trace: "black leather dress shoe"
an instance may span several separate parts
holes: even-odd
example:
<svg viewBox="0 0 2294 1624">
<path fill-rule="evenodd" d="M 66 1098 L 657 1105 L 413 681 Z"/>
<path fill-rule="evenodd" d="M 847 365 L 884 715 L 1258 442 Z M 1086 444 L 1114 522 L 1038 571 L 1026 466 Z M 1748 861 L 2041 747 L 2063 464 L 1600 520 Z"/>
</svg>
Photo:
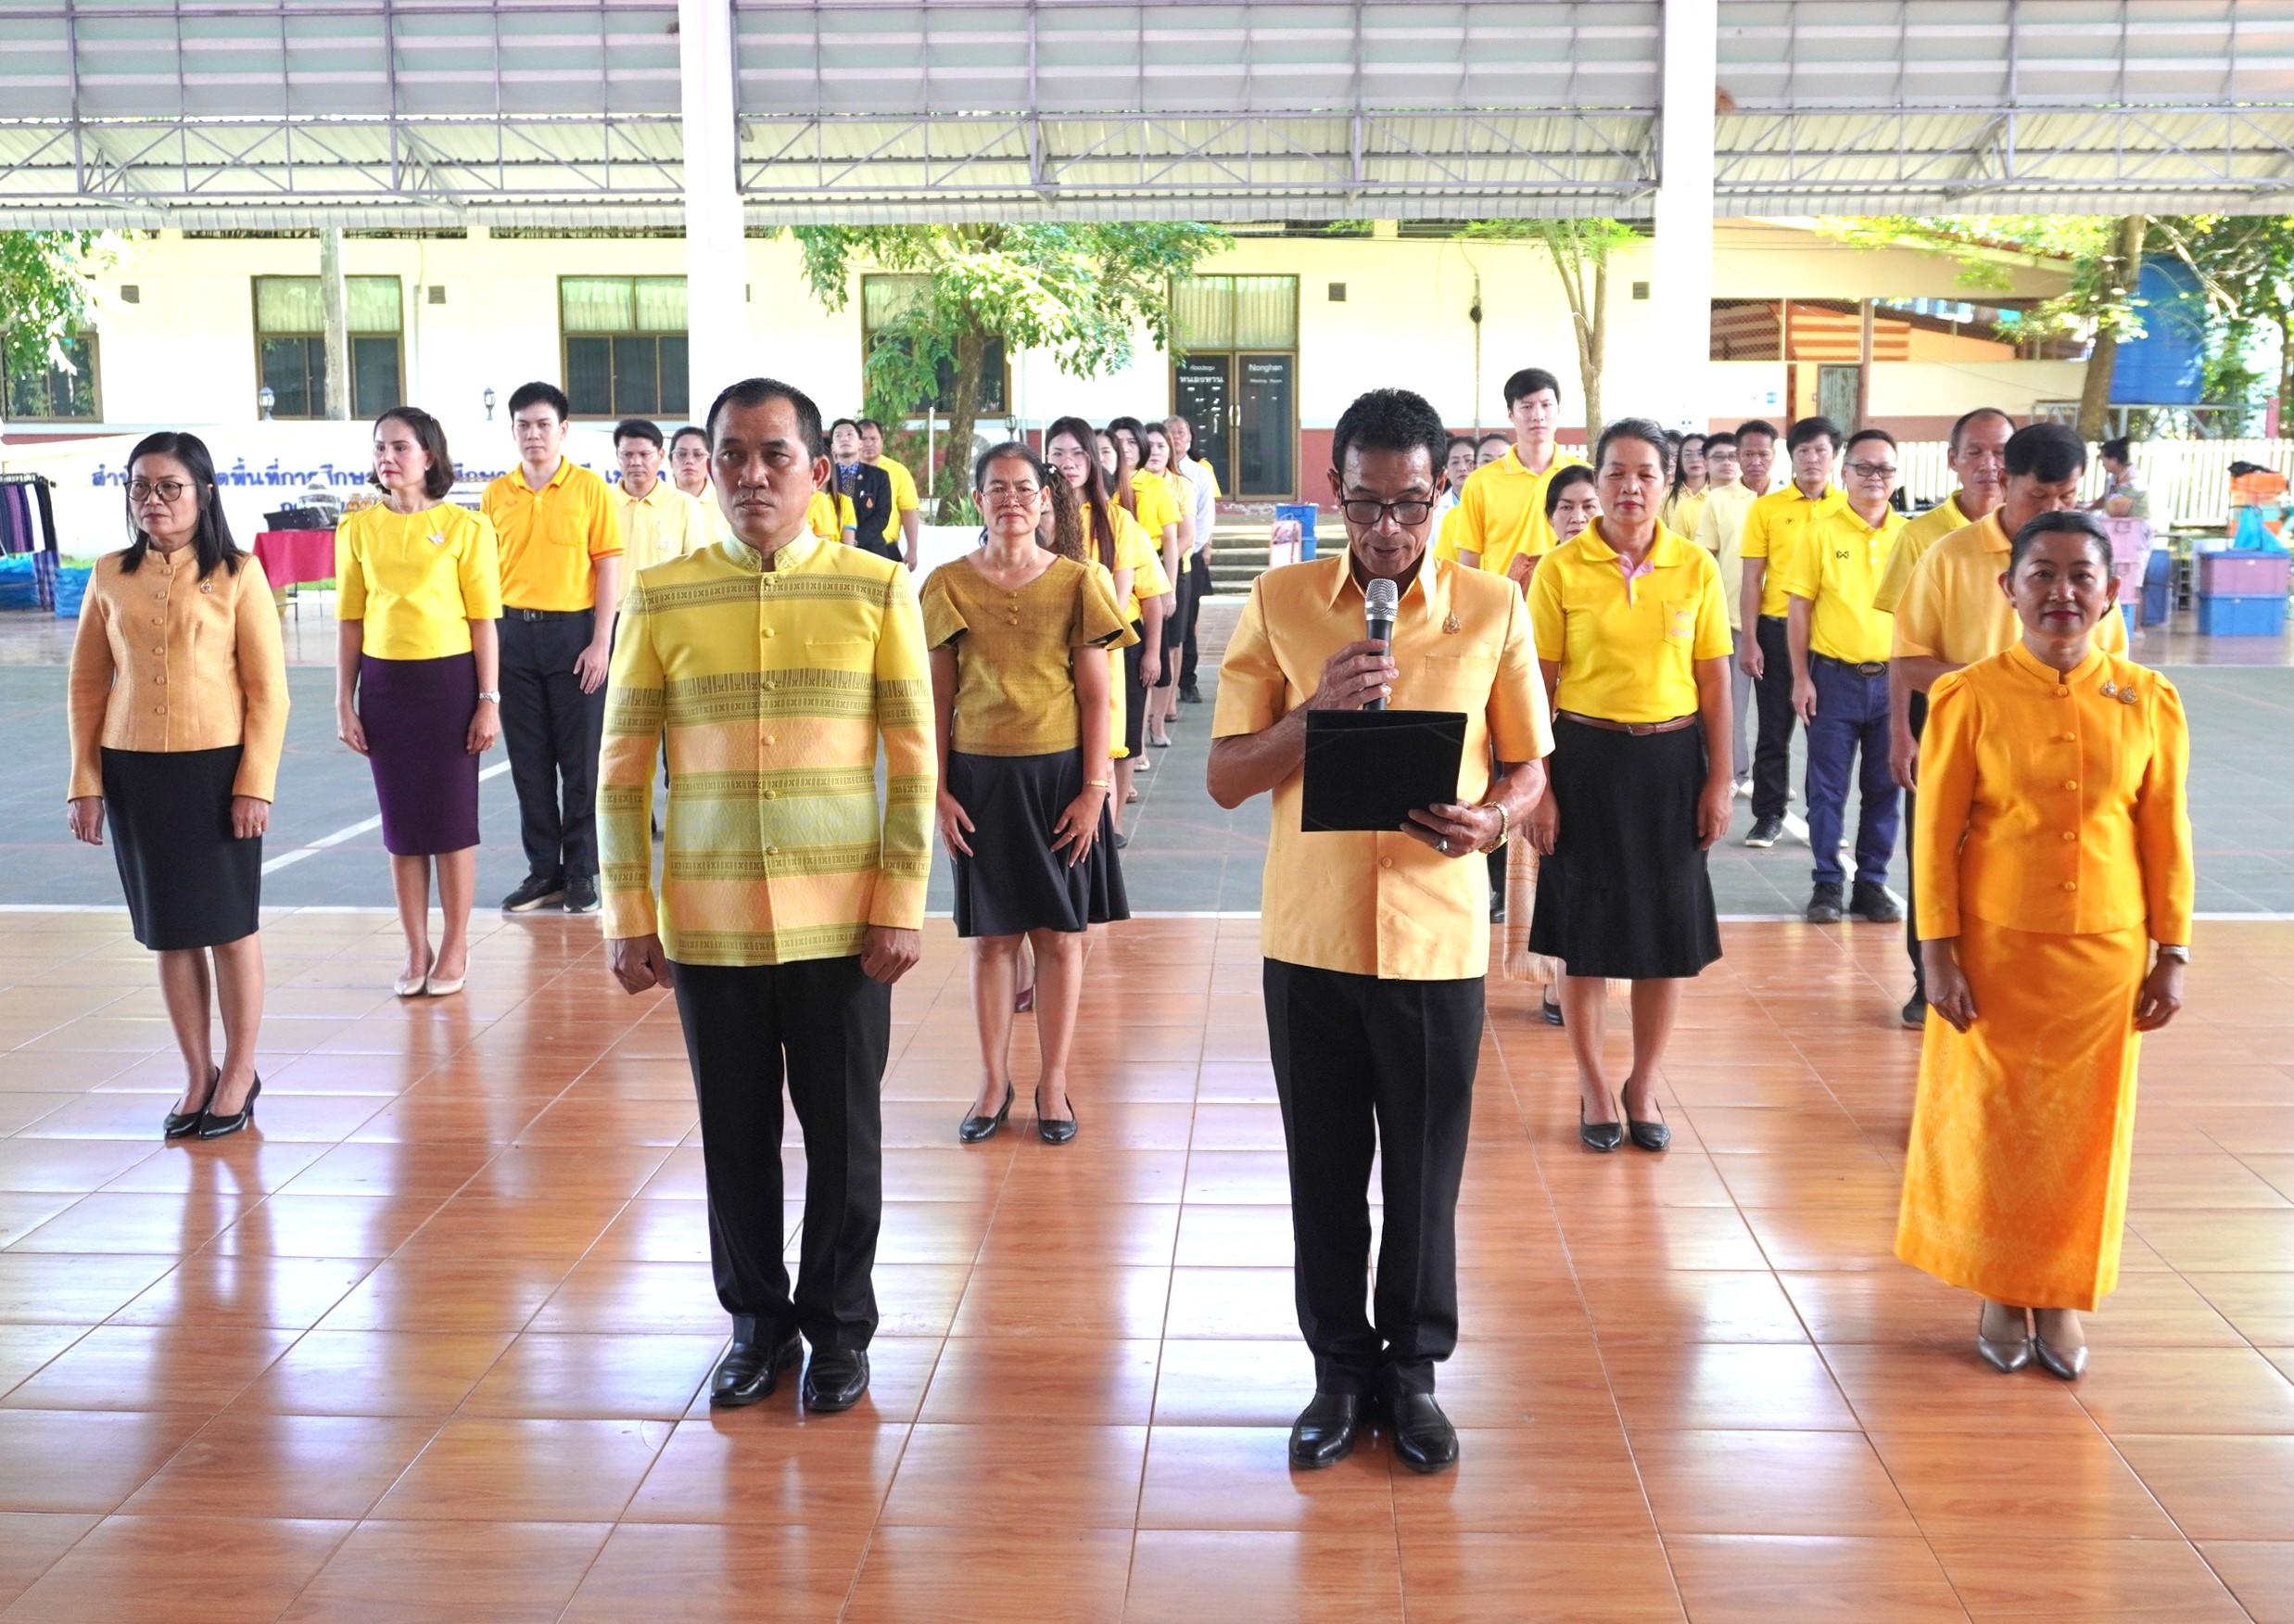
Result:
<svg viewBox="0 0 2294 1624">
<path fill-rule="evenodd" d="M 1656 1106 L 1657 1119 L 1654 1121 L 1638 1120 L 1626 1112 L 1626 1121 L 1629 1138 L 1636 1147 L 1653 1152 L 1662 1152 L 1669 1147 L 1670 1128 L 1664 1121 L 1661 1106 Z"/>
<path fill-rule="evenodd" d="M 992 1115 L 972 1114 L 964 1118 L 959 1125 L 959 1142 L 966 1144 L 977 1143 L 993 1136 L 1005 1123 L 1014 1100 L 1014 1086 L 1008 1083 L 1007 1091 L 1000 1108 Z"/>
<path fill-rule="evenodd" d="M 801 1351 L 799 1339 L 792 1335 L 780 1344 L 760 1341 L 734 1341 L 712 1377 L 709 1400 L 712 1407 L 740 1407 L 762 1402 L 776 1390 L 780 1372 L 795 1364 Z"/>
<path fill-rule="evenodd" d="M 1582 1101 L 1580 1103 L 1579 1136 L 1581 1144 L 1588 1149 L 1603 1153 L 1615 1150 L 1623 1143 L 1626 1130 L 1623 1123 L 1616 1120 L 1599 1123 L 1589 1123 L 1584 1117 Z"/>
<path fill-rule="evenodd" d="M 863 1397 L 869 1387 L 869 1365 L 866 1351 L 815 1350 L 803 1379 L 802 1395 L 805 1407 L 815 1412 L 832 1413 L 848 1410 Z"/>
<path fill-rule="evenodd" d="M 210 1109 L 203 1112 L 196 1135 L 203 1141 L 220 1138 L 242 1132 L 253 1124 L 255 1105 L 263 1084 L 258 1073 L 253 1079 L 248 1094 L 237 1111 L 225 1115 L 217 1113 Z"/>
<path fill-rule="evenodd" d="M 1459 1453 L 1455 1429 L 1430 1392 L 1409 1390 L 1388 1384 L 1380 1399 L 1389 1425 L 1391 1441 L 1397 1455 L 1410 1467 L 1421 1473 L 1432 1473 L 1454 1465 Z"/>
<path fill-rule="evenodd" d="M 1362 1417 L 1363 1399 L 1360 1394 L 1318 1391 L 1296 1420 L 1290 1435 L 1289 1455 L 1292 1465 L 1309 1470 L 1327 1467 L 1345 1458 L 1352 1451 Z"/>
<path fill-rule="evenodd" d="M 1068 1102 L 1068 1116 L 1063 1119 L 1046 1119 L 1042 1113 L 1039 1089 L 1036 1099 L 1037 1129 L 1040 1137 L 1046 1144 L 1063 1145 L 1075 1139 L 1079 1125 L 1071 1098 Z"/>
<path fill-rule="evenodd" d="M 212 1099 L 215 1089 L 220 1085 L 220 1068 L 212 1068 L 209 1087 L 199 1105 L 185 1112 L 170 1111 L 164 1116 L 163 1136 L 167 1141 L 190 1136 L 197 1133 L 204 1116 L 206 1104 Z"/>
</svg>

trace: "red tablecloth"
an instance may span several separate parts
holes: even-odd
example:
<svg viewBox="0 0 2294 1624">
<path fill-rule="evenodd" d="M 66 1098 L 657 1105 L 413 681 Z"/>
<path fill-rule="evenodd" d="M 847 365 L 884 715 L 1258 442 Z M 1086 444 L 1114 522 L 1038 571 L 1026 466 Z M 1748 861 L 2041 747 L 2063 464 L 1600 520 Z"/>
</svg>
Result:
<svg viewBox="0 0 2294 1624">
<path fill-rule="evenodd" d="M 335 533 L 331 529 L 258 532 L 251 546 L 254 557 L 262 564 L 268 582 L 274 587 L 329 579 L 336 575 Z"/>
</svg>

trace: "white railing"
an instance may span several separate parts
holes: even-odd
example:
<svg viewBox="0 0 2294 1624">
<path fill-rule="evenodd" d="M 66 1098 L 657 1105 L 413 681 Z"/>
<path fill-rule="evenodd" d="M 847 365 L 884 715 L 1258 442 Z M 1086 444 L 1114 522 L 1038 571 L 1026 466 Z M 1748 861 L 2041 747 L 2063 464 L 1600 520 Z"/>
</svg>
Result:
<svg viewBox="0 0 2294 1624">
<path fill-rule="evenodd" d="M 2294 479 L 2294 439 L 2166 439 L 2136 443 L 2133 449 L 2134 462 L 2148 497 L 2151 523 L 2160 529 L 2224 527 L 2228 520 L 2231 463 L 2242 461 L 2269 467 Z M 1941 441 L 1906 441 L 1897 448 L 1905 488 L 1915 512 L 1935 503 L 1957 488 L 1946 463 L 1947 445 Z M 2088 470 L 2082 488 L 2083 501 L 2098 498 L 2105 483 L 2097 449 L 2090 447 Z"/>
</svg>

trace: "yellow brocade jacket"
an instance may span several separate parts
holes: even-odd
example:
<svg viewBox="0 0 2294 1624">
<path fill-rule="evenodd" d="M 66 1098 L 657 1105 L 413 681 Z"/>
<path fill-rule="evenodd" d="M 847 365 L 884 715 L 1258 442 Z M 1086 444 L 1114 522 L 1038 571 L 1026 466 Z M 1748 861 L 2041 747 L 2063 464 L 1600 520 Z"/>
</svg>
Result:
<svg viewBox="0 0 2294 1624">
<path fill-rule="evenodd" d="M 1917 917 L 1923 940 L 1958 937 L 1964 915 L 2020 932 L 2079 935 L 2143 926 L 2156 943 L 2188 944 L 2195 889 L 2193 842 L 2186 804 L 2187 728 L 2178 693 L 2163 676 L 2097 649 L 2066 679 L 2018 644 L 1936 680 L 1920 754 L 1915 853 Z"/>
</svg>

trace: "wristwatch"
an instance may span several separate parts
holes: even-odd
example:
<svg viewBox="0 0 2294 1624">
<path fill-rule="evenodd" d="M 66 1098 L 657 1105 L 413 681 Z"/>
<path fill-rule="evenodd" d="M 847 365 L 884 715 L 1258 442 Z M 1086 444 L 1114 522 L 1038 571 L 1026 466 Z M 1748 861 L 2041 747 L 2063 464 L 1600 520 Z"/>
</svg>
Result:
<svg viewBox="0 0 2294 1624">
<path fill-rule="evenodd" d="M 1487 844 L 1479 849 L 1484 854 L 1494 852 L 1505 844 L 1509 837 L 1510 822 L 1503 803 L 1496 801 L 1481 803 L 1477 810 L 1494 810 L 1498 815 L 1500 826 L 1498 834 Z"/>
<path fill-rule="evenodd" d="M 482 702 L 500 704 L 502 696 L 499 691 L 477 691 L 477 699 Z"/>
<path fill-rule="evenodd" d="M 2161 944 L 2156 946 L 2156 954 L 2159 958 L 2177 960 L 2186 965 L 2190 962 L 2191 956 L 2187 945 Z"/>
</svg>

